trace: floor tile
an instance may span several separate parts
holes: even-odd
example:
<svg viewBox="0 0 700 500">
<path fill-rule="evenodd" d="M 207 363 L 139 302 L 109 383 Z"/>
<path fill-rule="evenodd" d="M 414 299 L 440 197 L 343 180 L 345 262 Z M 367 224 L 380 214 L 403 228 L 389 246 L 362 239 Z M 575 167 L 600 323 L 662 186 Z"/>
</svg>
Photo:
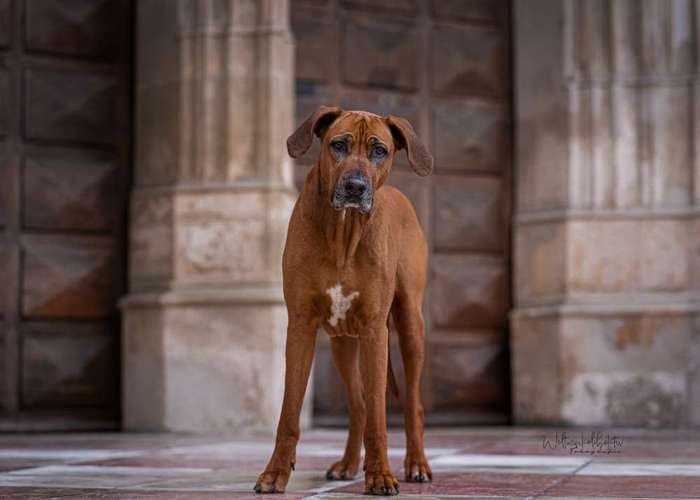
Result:
<svg viewBox="0 0 700 500">
<path fill-rule="evenodd" d="M 575 475 L 566 478 L 546 491 L 546 495 L 567 497 L 574 496 L 635 498 L 654 498 L 659 500 L 670 498 L 689 498 L 696 499 L 700 497 L 700 477 L 674 476 L 593 476 Z"/>
<path fill-rule="evenodd" d="M 575 455 L 564 449 L 547 449 L 542 440 L 557 433 L 602 432 L 586 429 L 497 428 L 427 429 L 425 438 L 428 457 L 434 471 L 434 482 L 424 485 L 401 482 L 401 497 L 408 500 L 434 498 L 539 498 L 544 494 L 551 500 L 555 498 L 698 498 L 700 490 L 700 431 L 654 431 L 635 429 L 614 429 L 604 432 L 623 437 L 622 453 L 613 455 Z M 0 435 L 0 498 L 101 498 L 133 499 L 256 498 L 252 491 L 255 480 L 266 464 L 274 444 L 273 437 L 192 436 L 171 434 L 90 433 L 86 434 L 26 434 Z M 353 483 L 325 481 L 324 471 L 343 455 L 346 430 L 311 430 L 303 433 L 297 452 L 297 466 L 284 496 L 273 496 L 269 500 L 312 498 L 363 498 L 363 473 Z M 388 455 L 392 471 L 401 479 L 405 448 L 405 435 L 399 429 L 390 431 Z"/>
<path fill-rule="evenodd" d="M 475 472 L 479 471 L 488 472 L 520 473 L 555 474 L 572 473 L 589 462 L 589 458 L 564 456 L 509 455 L 454 454 L 439 457 L 431 461 L 431 466 L 434 471 L 445 470 L 454 471 Z"/>
<path fill-rule="evenodd" d="M 434 495 L 509 496 L 533 496 L 541 493 L 562 479 L 563 476 L 539 474 L 512 474 L 490 473 L 446 473 L 442 474 L 434 474 L 432 483 L 408 483 L 400 480 L 400 494 Z M 363 493 L 364 483 L 360 481 L 353 484 L 333 491 L 359 494 Z"/>
<path fill-rule="evenodd" d="M 691 476 L 700 477 L 700 464 L 664 463 L 607 463 L 598 462 L 589 464 L 577 471 L 577 474 L 582 475 L 619 476 Z"/>
</svg>

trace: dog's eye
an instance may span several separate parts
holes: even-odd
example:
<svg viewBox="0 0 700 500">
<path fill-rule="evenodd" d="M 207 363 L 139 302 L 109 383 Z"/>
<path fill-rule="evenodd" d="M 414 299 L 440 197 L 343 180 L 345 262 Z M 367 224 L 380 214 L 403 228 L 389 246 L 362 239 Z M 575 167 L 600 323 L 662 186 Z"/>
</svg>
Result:
<svg viewBox="0 0 700 500">
<path fill-rule="evenodd" d="M 332 141 L 330 145 L 333 150 L 338 153 L 342 153 L 345 152 L 346 144 L 344 141 Z"/>
<path fill-rule="evenodd" d="M 387 150 L 384 146 L 379 145 L 375 145 L 372 149 L 371 153 L 372 157 L 379 158 L 381 158 L 387 155 L 388 151 Z"/>
</svg>

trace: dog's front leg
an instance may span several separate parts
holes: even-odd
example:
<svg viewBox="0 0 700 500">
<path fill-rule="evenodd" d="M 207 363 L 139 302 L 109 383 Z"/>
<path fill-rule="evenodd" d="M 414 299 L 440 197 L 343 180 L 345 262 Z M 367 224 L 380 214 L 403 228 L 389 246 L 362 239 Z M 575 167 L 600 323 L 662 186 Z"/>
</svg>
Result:
<svg viewBox="0 0 700 500">
<path fill-rule="evenodd" d="M 390 470 L 388 461 L 387 452 L 386 405 L 385 398 L 386 394 L 388 351 L 388 331 L 385 323 L 376 326 L 360 337 L 360 362 L 367 416 L 364 439 L 365 449 L 365 493 L 379 495 L 394 495 L 398 493 L 398 482 Z"/>
<path fill-rule="evenodd" d="M 294 321 L 290 320 L 287 334 L 285 358 L 286 365 L 285 374 L 285 386 L 283 404 L 277 430 L 275 449 L 263 473 L 259 476 L 254 489 L 256 493 L 283 493 L 285 489 L 295 462 L 295 451 L 299 436 L 299 418 L 311 368 L 314 353 L 316 330 L 309 323 L 302 321 Z"/>
</svg>

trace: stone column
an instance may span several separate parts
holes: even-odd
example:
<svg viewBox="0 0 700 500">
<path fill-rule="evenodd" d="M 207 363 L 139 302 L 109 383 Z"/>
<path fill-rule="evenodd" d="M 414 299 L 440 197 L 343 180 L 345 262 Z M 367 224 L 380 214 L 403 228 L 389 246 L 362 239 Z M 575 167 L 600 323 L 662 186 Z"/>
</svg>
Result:
<svg viewBox="0 0 700 500">
<path fill-rule="evenodd" d="M 130 216 L 129 295 L 123 300 L 123 420 L 126 429 L 189 431 L 236 430 L 273 430 L 282 400 L 284 364 L 283 357 L 287 320 L 281 287 L 281 257 L 288 219 L 294 202 L 291 165 L 284 144 L 293 124 L 293 46 L 288 26 L 288 0 L 145 0 L 137 2 L 136 145 Z"/>
<path fill-rule="evenodd" d="M 658 2 L 654 0 L 539 0 L 514 3 L 515 52 L 516 198 L 514 265 L 515 309 L 511 315 L 512 334 L 513 412 L 516 422 L 676 426 L 700 423 L 700 224 L 697 217 L 700 212 L 700 98 L 698 72 L 700 2 L 693 0 Z"/>
</svg>

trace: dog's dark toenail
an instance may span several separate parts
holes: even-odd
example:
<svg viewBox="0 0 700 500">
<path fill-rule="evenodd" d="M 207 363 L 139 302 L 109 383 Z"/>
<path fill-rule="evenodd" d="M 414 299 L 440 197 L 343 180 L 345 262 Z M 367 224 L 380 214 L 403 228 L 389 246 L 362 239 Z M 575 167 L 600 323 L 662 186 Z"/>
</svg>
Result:
<svg viewBox="0 0 700 500">
<path fill-rule="evenodd" d="M 425 475 L 424 477 L 423 473 L 420 473 L 418 476 L 418 480 L 419 482 L 423 482 L 425 479 Z"/>
<path fill-rule="evenodd" d="M 261 493 L 262 489 L 259 485 L 256 485 L 254 488 L 254 492 L 257 493 Z"/>
<path fill-rule="evenodd" d="M 334 476 L 332 471 L 330 469 L 326 474 L 326 478 L 327 480 L 331 480 L 334 479 Z"/>
<path fill-rule="evenodd" d="M 346 472 L 342 472 L 340 476 L 340 477 L 342 480 L 346 480 L 347 478 L 347 474 Z"/>
<path fill-rule="evenodd" d="M 388 494 L 388 490 L 386 486 L 382 486 L 381 491 L 381 493 L 385 495 Z"/>
</svg>

